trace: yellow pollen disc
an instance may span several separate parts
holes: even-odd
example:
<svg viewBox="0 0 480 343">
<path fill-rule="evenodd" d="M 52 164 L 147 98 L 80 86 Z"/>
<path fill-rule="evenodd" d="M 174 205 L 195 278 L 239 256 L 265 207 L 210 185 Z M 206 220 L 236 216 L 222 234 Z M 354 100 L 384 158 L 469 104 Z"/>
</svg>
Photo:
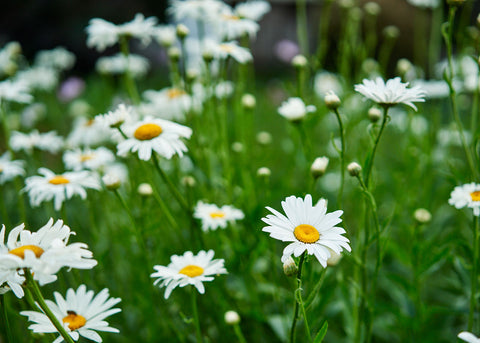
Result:
<svg viewBox="0 0 480 343">
<path fill-rule="evenodd" d="M 220 218 L 224 218 L 225 216 L 225 214 L 223 212 L 219 211 L 218 212 L 214 212 L 210 213 L 210 217 L 213 219 Z"/>
<path fill-rule="evenodd" d="M 480 191 L 476 191 L 471 193 L 470 194 L 472 201 L 480 201 Z"/>
<path fill-rule="evenodd" d="M 320 234 L 316 228 L 310 225 L 306 224 L 302 224 L 295 227 L 294 232 L 294 236 L 300 241 L 304 243 L 313 243 L 319 240 L 320 236 Z"/>
<path fill-rule="evenodd" d="M 167 93 L 168 98 L 173 99 L 174 99 L 183 95 L 187 93 L 186 92 L 180 89 L 176 88 L 172 88 L 168 90 Z"/>
<path fill-rule="evenodd" d="M 23 259 L 24 259 L 25 255 L 25 251 L 28 250 L 32 251 L 38 259 L 43 254 L 44 250 L 40 247 L 33 245 L 25 245 L 16 248 L 9 251 L 9 253 L 17 256 Z"/>
<path fill-rule="evenodd" d="M 94 119 L 90 119 L 86 122 L 85 122 L 84 126 L 87 127 L 89 127 L 93 125 L 95 120 Z"/>
<path fill-rule="evenodd" d="M 179 274 L 183 274 L 188 276 L 190 277 L 194 277 L 199 276 L 203 274 L 204 270 L 203 268 L 195 265 L 187 265 L 178 272 Z"/>
<path fill-rule="evenodd" d="M 150 140 L 158 136 L 162 133 L 162 129 L 159 125 L 151 123 L 147 123 L 138 127 L 134 133 L 134 137 L 138 140 Z"/>
<path fill-rule="evenodd" d="M 85 162 L 94 158 L 94 154 L 84 154 L 86 155 L 81 155 L 80 157 L 80 161 L 83 162 Z"/>
<path fill-rule="evenodd" d="M 61 175 L 56 175 L 48 181 L 51 184 L 58 185 L 63 184 L 67 184 L 71 182 L 68 179 Z"/>
<path fill-rule="evenodd" d="M 219 47 L 221 50 L 227 53 L 232 53 L 234 49 L 232 46 L 224 44 L 221 44 Z"/>
<path fill-rule="evenodd" d="M 73 331 L 78 329 L 82 327 L 87 323 L 86 318 L 82 316 L 75 313 L 77 312 L 71 311 L 67 311 L 68 315 L 62 319 L 63 322 L 68 324 L 69 329 Z"/>
<path fill-rule="evenodd" d="M 226 20 L 232 20 L 236 21 L 241 19 L 240 18 L 239 16 L 231 15 L 225 15 L 227 14 L 223 15 L 223 18 Z"/>
</svg>

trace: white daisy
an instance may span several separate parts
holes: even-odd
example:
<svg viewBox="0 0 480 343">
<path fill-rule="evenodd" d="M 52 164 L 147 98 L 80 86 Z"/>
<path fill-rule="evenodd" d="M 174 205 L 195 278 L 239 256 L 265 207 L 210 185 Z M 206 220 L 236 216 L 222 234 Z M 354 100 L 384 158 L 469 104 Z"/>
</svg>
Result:
<svg viewBox="0 0 480 343">
<path fill-rule="evenodd" d="M 67 138 L 67 143 L 70 148 L 83 147 L 89 147 L 93 146 L 100 145 L 109 140 L 111 136 L 111 131 L 107 128 L 100 124 L 94 119 L 90 119 L 86 117 L 81 116 L 81 117 L 76 118 L 73 124 L 73 128 Z"/>
<path fill-rule="evenodd" d="M 31 90 L 35 90 L 50 91 L 54 89 L 58 84 L 59 80 L 59 76 L 58 71 L 52 68 L 48 67 L 39 66 L 35 66 L 28 69 L 20 71 L 16 74 L 15 78 L 18 82 L 22 82 Z"/>
<path fill-rule="evenodd" d="M 52 217 L 46 224 L 36 232 L 32 232 L 24 229 L 24 224 L 19 225 L 10 231 L 7 241 L 5 243 L 5 225 L 0 232 L 0 285 L 6 283 L 14 292 L 17 297 L 23 297 L 23 291 L 21 286 L 25 279 L 23 272 L 23 268 L 28 268 L 32 273 L 35 280 L 38 280 L 41 285 L 55 281 L 57 277 L 55 274 L 63 267 L 86 269 L 92 269 L 97 263 L 92 257 L 92 253 L 87 249 L 87 245 L 83 243 L 74 243 L 68 244 L 70 236 L 75 234 L 68 226 L 64 225 L 62 220 L 58 220 L 54 223 Z"/>
<path fill-rule="evenodd" d="M 344 249 L 351 252 L 347 237 L 342 236 L 346 231 L 342 228 L 334 226 L 343 221 L 339 218 L 344 212 L 340 210 L 331 213 L 327 213 L 326 201 L 322 199 L 314 206 L 312 206 L 312 197 L 308 194 L 304 199 L 293 196 L 287 197 L 282 203 L 286 216 L 269 207 L 266 208 L 273 213 L 261 219 L 270 226 L 263 227 L 262 231 L 269 232 L 271 237 L 286 242 L 292 242 L 283 250 L 282 263 L 293 254 L 296 258 L 306 251 L 310 255 L 314 255 L 324 268 L 327 266 L 327 261 L 331 256 L 330 248 L 334 252 L 339 253 Z"/>
<path fill-rule="evenodd" d="M 458 209 L 465 207 L 472 208 L 474 216 L 480 216 L 480 184 L 470 183 L 455 187 L 450 196 L 448 203 Z"/>
<path fill-rule="evenodd" d="M 114 75 L 123 74 L 129 71 L 131 75 L 135 78 L 142 77 L 147 73 L 150 67 L 150 63 L 145 57 L 135 54 L 130 54 L 126 56 L 120 53 L 112 56 L 103 57 L 99 58 L 96 63 L 96 70 L 101 74 L 109 74 Z"/>
<path fill-rule="evenodd" d="M 424 102 L 425 93 L 418 85 L 411 88 L 406 88 L 410 83 L 402 83 L 400 78 L 398 77 L 391 79 L 386 82 L 380 77 L 377 77 L 374 81 L 372 80 L 364 79 L 362 84 L 355 85 L 355 90 L 363 95 L 367 98 L 372 100 L 381 105 L 390 106 L 401 103 L 411 107 L 415 110 L 417 109 L 413 102 Z"/>
<path fill-rule="evenodd" d="M 282 116 L 291 121 L 298 121 L 304 118 L 308 113 L 316 111 L 316 107 L 312 105 L 306 106 L 302 99 L 297 97 L 293 97 L 288 99 L 282 103 L 278 109 L 278 113 Z"/>
<path fill-rule="evenodd" d="M 268 1 L 258 0 L 249 1 L 243 2 L 237 4 L 234 11 L 236 15 L 242 18 L 246 18 L 251 20 L 258 21 L 267 13 L 271 10 L 271 6 Z"/>
<path fill-rule="evenodd" d="M 104 147 L 100 147 L 96 149 L 84 148 L 86 149 L 78 149 L 71 151 L 66 151 L 63 156 L 63 161 L 67 169 L 77 171 L 84 170 L 84 169 L 96 171 L 100 171 L 104 170 L 105 166 L 114 162 L 115 160 L 115 155 L 108 149 Z"/>
<path fill-rule="evenodd" d="M 441 3 L 440 0 L 407 0 L 407 2 L 414 6 L 422 8 L 428 8 L 432 9 L 437 8 L 440 4 Z"/>
<path fill-rule="evenodd" d="M 117 128 L 121 126 L 125 122 L 129 120 L 137 119 L 137 114 L 132 106 L 127 106 L 124 104 L 120 104 L 116 109 L 105 114 L 100 114 L 95 116 L 94 120 L 105 127 L 113 128 Z"/>
<path fill-rule="evenodd" d="M 34 208 L 38 206 L 43 202 L 53 200 L 55 210 L 59 210 L 66 199 L 70 199 L 75 195 L 79 195 L 82 199 L 86 198 L 87 193 L 86 189 L 90 188 L 98 190 L 101 189 L 98 177 L 87 171 L 68 172 L 61 174 L 56 174 L 46 168 L 41 168 L 37 171 L 43 176 L 32 176 L 25 179 L 26 186 L 23 190 L 28 192 L 31 204 Z"/>
<path fill-rule="evenodd" d="M 220 37 L 226 40 L 230 40 L 240 38 L 244 36 L 255 37 L 260 27 L 258 23 L 253 20 L 247 18 L 243 18 L 235 14 L 230 7 L 224 7 L 221 14 L 217 17 L 215 21 L 215 25 L 217 25 L 219 34 Z"/>
<path fill-rule="evenodd" d="M 10 80 L 5 80 L 0 82 L 0 103 L 3 101 L 9 101 L 21 103 L 29 103 L 33 100 L 33 96 L 30 93 L 30 89 L 27 84 L 23 81 L 15 80 L 14 81 Z"/>
<path fill-rule="evenodd" d="M 159 91 L 148 90 L 143 93 L 143 97 L 148 101 L 141 106 L 141 112 L 145 114 L 169 120 L 179 120 L 181 121 L 185 119 L 185 115 L 190 109 L 192 105 L 192 101 L 191 96 L 187 94 L 184 90 L 174 87 L 168 87 L 170 88 L 165 88 Z"/>
<path fill-rule="evenodd" d="M 5 184 L 3 183 L 13 180 L 16 176 L 25 176 L 25 171 L 23 166 L 25 161 L 20 160 L 16 160 L 12 161 L 10 153 L 7 152 L 0 156 L 0 185 Z"/>
<path fill-rule="evenodd" d="M 96 331 L 119 333 L 119 330 L 110 326 L 104 319 L 116 313 L 121 312 L 121 308 L 111 308 L 122 300 L 119 298 L 110 298 L 108 289 L 104 289 L 94 297 L 94 291 L 88 290 L 85 285 L 80 285 L 76 291 L 70 288 L 67 291 L 65 299 L 58 292 L 54 292 L 55 302 L 46 299 L 47 305 L 60 323 L 63 323 L 65 329 L 74 341 L 78 340 L 80 336 L 96 342 L 102 342 L 102 339 Z M 34 322 L 29 327 L 34 333 L 59 333 L 50 320 L 43 312 L 33 311 L 22 311 L 20 314 L 28 317 L 28 320 Z M 59 343 L 63 341 L 63 337 L 59 336 L 53 343 Z"/>
<path fill-rule="evenodd" d="M 199 201 L 195 207 L 193 217 L 202 220 L 202 227 L 203 231 L 214 230 L 218 228 L 226 228 L 228 223 L 233 223 L 237 220 L 240 220 L 244 218 L 244 213 L 240 210 L 234 207 L 229 205 L 225 205 L 221 207 L 221 208 L 214 204 L 207 204 Z"/>
<path fill-rule="evenodd" d="M 205 294 L 205 289 L 203 283 L 205 281 L 211 281 L 214 279 L 213 275 L 228 273 L 224 267 L 224 259 L 217 259 L 213 260 L 214 250 L 205 251 L 201 250 L 196 256 L 190 251 L 185 252 L 182 256 L 175 255 L 171 256 L 171 262 L 167 267 L 158 265 L 153 268 L 157 271 L 150 276 L 158 279 L 154 281 L 154 286 L 161 282 L 160 287 L 166 287 L 165 296 L 165 300 L 169 297 L 173 289 L 178 286 L 183 287 L 187 285 L 194 285 L 201 294 Z"/>
<path fill-rule="evenodd" d="M 21 54 L 21 45 L 17 42 L 13 41 L 8 43 L 4 45 L 0 51 L 0 76 L 11 76 L 17 71 L 18 67 L 18 61 Z"/>
<path fill-rule="evenodd" d="M 204 21 L 209 21 L 214 20 L 223 9 L 228 6 L 228 5 L 218 0 L 173 0 L 170 6 L 167 10 L 167 13 L 174 16 L 175 20 L 178 21 L 185 19 L 190 19 Z"/>
<path fill-rule="evenodd" d="M 177 38 L 176 33 L 176 27 L 173 25 L 159 25 L 154 28 L 153 35 L 154 39 L 162 46 L 165 47 L 169 47 L 173 45 L 176 41 Z"/>
<path fill-rule="evenodd" d="M 204 51 L 212 53 L 215 58 L 223 60 L 227 58 L 227 57 L 231 57 L 239 63 L 242 64 L 246 63 L 252 60 L 252 56 L 250 51 L 246 48 L 239 46 L 237 42 L 232 41 L 228 42 L 218 43 L 212 40 L 205 40 L 204 45 Z"/>
<path fill-rule="evenodd" d="M 71 52 L 62 47 L 58 47 L 51 50 L 42 50 L 38 52 L 35 56 L 35 65 L 40 66 L 51 68 L 61 71 L 67 70 L 72 68 L 75 62 L 75 55 Z"/>
<path fill-rule="evenodd" d="M 173 122 L 157 118 L 147 117 L 141 121 L 130 125 L 125 125 L 122 128 L 128 138 L 117 145 L 118 155 L 125 156 L 129 151 L 138 153 L 139 158 L 146 161 L 150 160 L 153 151 L 166 158 L 169 159 L 176 154 L 183 157 L 183 152 L 187 152 L 187 148 L 180 138 L 190 138 L 192 131 L 190 128 Z"/>
<path fill-rule="evenodd" d="M 464 331 L 458 334 L 458 338 L 459 338 L 469 343 L 480 343 L 480 338 L 469 332 Z"/>
<path fill-rule="evenodd" d="M 55 153 L 62 149 L 64 145 L 64 139 L 60 136 L 54 131 L 47 132 L 43 133 L 39 133 L 38 130 L 34 130 L 29 133 L 24 133 L 16 131 L 13 131 L 10 140 L 10 145 L 13 151 L 18 151 L 22 150 L 30 154 L 36 149 L 45 151 L 49 151 L 51 153 Z"/>
</svg>

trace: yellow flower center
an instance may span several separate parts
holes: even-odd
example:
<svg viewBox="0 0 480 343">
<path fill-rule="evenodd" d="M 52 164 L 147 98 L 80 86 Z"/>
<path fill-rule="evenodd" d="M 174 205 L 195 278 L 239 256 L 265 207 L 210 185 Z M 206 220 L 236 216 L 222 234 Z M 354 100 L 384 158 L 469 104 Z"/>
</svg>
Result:
<svg viewBox="0 0 480 343">
<path fill-rule="evenodd" d="M 187 93 L 186 92 L 180 89 L 176 88 L 172 88 L 167 91 L 167 95 L 169 99 L 174 99 L 183 95 Z"/>
<path fill-rule="evenodd" d="M 480 201 L 480 191 L 475 191 L 471 193 L 470 194 L 472 201 Z"/>
<path fill-rule="evenodd" d="M 51 184 L 55 185 L 66 184 L 70 183 L 70 181 L 68 179 L 61 175 L 56 175 L 48 181 Z"/>
<path fill-rule="evenodd" d="M 86 324 L 87 320 L 82 316 L 78 314 L 74 311 L 67 311 L 67 316 L 62 319 L 63 322 L 68 324 L 69 329 L 73 331 L 78 329 L 82 327 Z"/>
<path fill-rule="evenodd" d="M 224 14 L 223 17 L 223 19 L 227 20 L 231 20 L 236 21 L 240 20 L 240 17 L 239 16 L 231 15 Z"/>
<path fill-rule="evenodd" d="M 294 232 L 294 236 L 300 241 L 304 243 L 313 243 L 319 240 L 320 236 L 320 234 L 316 228 L 308 224 L 302 224 L 295 227 Z"/>
<path fill-rule="evenodd" d="M 23 259 L 24 259 L 25 255 L 25 251 L 28 250 L 32 251 L 38 259 L 41 255 L 42 255 L 44 251 L 42 248 L 35 245 L 26 245 L 15 248 L 9 251 L 9 253 L 17 256 Z"/>
<path fill-rule="evenodd" d="M 80 160 L 81 162 L 85 162 L 90 160 L 94 158 L 95 155 L 93 154 L 85 154 L 80 156 Z"/>
<path fill-rule="evenodd" d="M 4 171 L 2 170 L 4 170 L 2 166 L 0 164 L 0 173 Z"/>
<path fill-rule="evenodd" d="M 234 47 L 230 45 L 222 44 L 219 46 L 220 50 L 221 50 L 227 53 L 232 53 L 234 49 Z"/>
<path fill-rule="evenodd" d="M 84 126 L 87 127 L 89 127 L 93 125 L 95 121 L 94 119 L 90 119 L 86 122 L 85 122 Z"/>
<path fill-rule="evenodd" d="M 179 274 L 183 274 L 188 276 L 190 277 L 194 277 L 199 276 L 203 274 L 204 270 L 203 268 L 195 265 L 187 265 L 178 272 Z"/>
<path fill-rule="evenodd" d="M 221 212 L 223 211 L 217 211 L 219 212 L 214 212 L 210 213 L 210 216 L 212 219 L 223 218 L 225 217 L 225 213 Z"/>
<path fill-rule="evenodd" d="M 151 123 L 147 123 L 142 125 L 138 127 L 134 133 L 134 137 L 138 140 L 150 140 L 158 136 L 162 133 L 162 129 L 159 125 Z"/>
</svg>

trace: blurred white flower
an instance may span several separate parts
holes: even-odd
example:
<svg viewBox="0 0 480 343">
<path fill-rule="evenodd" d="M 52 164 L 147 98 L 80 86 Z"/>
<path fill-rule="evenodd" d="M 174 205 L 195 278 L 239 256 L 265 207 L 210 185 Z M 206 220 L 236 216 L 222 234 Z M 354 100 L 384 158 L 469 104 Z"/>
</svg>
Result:
<svg viewBox="0 0 480 343">
<path fill-rule="evenodd" d="M 190 19 L 202 21 L 209 21 L 213 20 L 221 13 L 224 8 L 228 8 L 228 5 L 222 1 L 216 0 L 175 0 L 171 2 L 171 6 L 167 9 L 167 13 L 173 16 L 176 21 L 179 21 L 185 19 Z"/>
<path fill-rule="evenodd" d="M 56 70 L 61 71 L 67 70 L 72 68 L 75 63 L 76 58 L 74 54 L 62 47 L 58 47 L 50 50 L 40 50 L 35 56 L 35 60 L 34 64 L 37 66 L 40 66 L 48 68 L 52 68 Z"/>
<path fill-rule="evenodd" d="M 267 13 L 271 10 L 271 6 L 268 1 L 258 0 L 254 0 L 250 1 L 242 2 L 236 5 L 234 10 L 235 14 L 241 18 L 246 18 L 251 20 L 258 21 Z"/>
<path fill-rule="evenodd" d="M 18 151 L 22 150 L 31 154 L 34 149 L 48 151 L 51 153 L 55 153 L 63 149 L 64 143 L 64 139 L 54 131 L 43 133 L 39 133 L 38 130 L 34 130 L 29 133 L 24 133 L 16 131 L 13 131 L 10 140 L 10 145 L 13 151 Z"/>
<path fill-rule="evenodd" d="M 16 79 L 15 81 L 9 80 L 0 81 L 0 103 L 4 101 L 9 101 L 21 103 L 29 103 L 33 100 L 33 96 L 30 93 L 30 89 L 25 81 L 21 81 Z"/>
<path fill-rule="evenodd" d="M 111 138 L 110 130 L 99 123 L 95 120 L 84 117 L 78 117 L 74 121 L 72 130 L 71 131 L 67 138 L 67 143 L 70 148 L 85 147 L 89 147 L 101 144 L 109 140 L 110 136 Z"/>
<path fill-rule="evenodd" d="M 260 27 L 258 23 L 253 20 L 247 18 L 243 18 L 235 14 L 230 7 L 225 6 L 220 14 L 216 19 L 214 25 L 216 25 L 217 29 L 218 36 L 222 39 L 227 40 L 231 40 L 240 38 L 244 36 L 247 36 L 251 38 L 255 37 Z"/>
<path fill-rule="evenodd" d="M 119 104 L 117 108 L 105 114 L 101 114 L 97 115 L 94 119 L 99 125 L 110 128 L 118 128 L 124 123 L 129 121 L 136 120 L 138 116 L 135 110 L 132 106 L 128 106 L 122 103 L 123 104 Z"/>
<path fill-rule="evenodd" d="M 474 216 L 480 216 L 480 184 L 470 183 L 455 187 L 450 196 L 448 203 L 458 209 L 465 207 L 472 208 Z"/>
<path fill-rule="evenodd" d="M 21 160 L 11 160 L 11 155 L 9 152 L 5 152 L 4 154 L 0 156 L 0 186 L 7 182 L 12 180 L 18 176 L 24 176 L 25 174 L 24 166 L 25 162 Z"/>
<path fill-rule="evenodd" d="M 458 338 L 459 338 L 469 343 L 480 343 L 480 338 L 469 332 L 464 331 L 458 334 Z"/>
<path fill-rule="evenodd" d="M 335 74 L 329 72 L 323 71 L 315 75 L 314 84 L 314 88 L 316 95 L 320 98 L 324 98 L 328 92 L 332 91 L 336 94 L 340 96 L 343 94 L 343 88 L 340 81 L 339 77 Z"/>
<path fill-rule="evenodd" d="M 195 207 L 193 217 L 202 221 L 202 231 L 217 230 L 218 227 L 222 228 L 226 228 L 229 223 L 233 223 L 237 220 L 240 220 L 244 218 L 244 215 L 242 211 L 230 205 L 226 205 L 219 207 L 214 204 L 209 204 L 199 201 Z"/>
<path fill-rule="evenodd" d="M 161 46 L 165 47 L 169 47 L 173 45 L 176 41 L 177 38 L 176 33 L 176 27 L 173 25 L 159 25 L 155 27 L 154 28 L 153 33 L 153 37 Z"/>
<path fill-rule="evenodd" d="M 103 171 L 106 165 L 113 163 L 115 160 L 115 155 L 108 149 L 104 147 L 100 147 L 96 149 L 85 148 L 81 149 L 77 148 L 77 149 L 64 152 L 63 159 L 66 169 L 71 170 L 78 171 L 82 170 Z"/>
<path fill-rule="evenodd" d="M 440 0 L 407 0 L 407 2 L 414 6 L 422 8 L 432 8 L 430 9 L 436 8 L 441 4 Z"/>
<path fill-rule="evenodd" d="M 32 90 L 52 91 L 58 84 L 59 80 L 58 71 L 52 68 L 48 67 L 39 66 L 35 66 L 28 69 L 18 72 L 15 77 L 17 81 L 25 84 L 28 89 Z"/>
<path fill-rule="evenodd" d="M 312 105 L 306 106 L 302 99 L 297 97 L 293 97 L 288 99 L 282 103 L 278 109 L 278 113 L 282 116 L 291 121 L 297 121 L 303 119 L 308 113 L 316 111 L 316 107 Z"/>
<path fill-rule="evenodd" d="M 142 77 L 147 73 L 150 67 L 149 61 L 144 57 L 139 55 L 133 54 L 129 54 L 127 57 L 121 53 L 112 56 L 104 57 L 99 58 L 96 63 L 96 70 L 101 74 L 113 74 L 111 75 L 123 74 L 129 71 L 134 78 Z"/>
<path fill-rule="evenodd" d="M 143 114 L 170 120 L 174 120 L 181 121 L 185 120 L 185 116 L 192 106 L 192 101 L 191 96 L 182 89 L 174 87 L 169 87 L 158 91 L 148 90 L 143 93 L 143 97 L 148 101 L 141 104 L 139 111 Z"/>
<path fill-rule="evenodd" d="M 203 50 L 211 53 L 217 59 L 223 60 L 229 57 L 233 58 L 236 61 L 241 64 L 249 62 L 253 58 L 249 49 L 239 46 L 237 42 L 232 41 L 228 42 L 218 43 L 212 40 L 205 40 Z"/>
</svg>

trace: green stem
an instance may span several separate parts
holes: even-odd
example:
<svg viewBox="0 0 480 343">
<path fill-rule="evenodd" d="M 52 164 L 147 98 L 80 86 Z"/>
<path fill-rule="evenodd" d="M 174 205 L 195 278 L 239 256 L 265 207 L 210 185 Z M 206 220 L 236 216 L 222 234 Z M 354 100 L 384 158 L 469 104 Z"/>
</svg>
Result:
<svg viewBox="0 0 480 343">
<path fill-rule="evenodd" d="M 381 125 L 380 130 L 375 140 L 371 153 L 367 159 L 366 164 L 364 169 L 365 171 L 365 184 L 368 189 L 369 184 L 369 180 L 371 175 L 371 170 L 373 166 L 375 156 L 378 144 L 379 144 L 380 138 L 386 125 L 386 124 L 388 117 L 388 111 L 390 106 L 388 105 L 384 105 L 383 107 L 384 111 L 383 118 Z"/>
<path fill-rule="evenodd" d="M 235 334 L 236 335 L 239 342 L 242 343 L 247 343 L 247 342 L 242 332 L 239 324 L 234 324 L 234 328 Z"/>
<path fill-rule="evenodd" d="M 479 245 L 479 220 L 478 216 L 474 216 L 473 241 L 473 259 L 472 263 L 471 284 L 470 304 L 468 320 L 468 331 L 472 331 L 474 324 L 474 317 L 476 310 L 477 281 L 478 277 L 477 273 L 478 267 Z"/>
<path fill-rule="evenodd" d="M 4 135 L 6 149 L 11 152 L 13 157 L 13 152 L 10 146 L 10 129 L 8 124 L 7 115 L 7 111 L 3 102 L 0 101 L 0 120 L 2 124 Z"/>
<path fill-rule="evenodd" d="M 130 54 L 128 44 L 128 38 L 123 35 L 120 39 L 120 45 L 121 51 L 127 62 L 127 68 L 125 72 L 124 77 L 125 86 L 132 100 L 136 104 L 140 104 L 140 99 L 136 85 L 134 81 L 130 70 L 129 59 Z"/>
<path fill-rule="evenodd" d="M 345 174 L 345 160 L 344 158 L 345 146 L 344 129 L 340 114 L 339 113 L 337 107 L 334 111 L 335 115 L 336 115 L 339 126 L 340 135 L 341 141 L 341 149 L 339 153 L 340 154 L 341 172 L 341 183 L 338 195 L 338 208 L 342 208 L 343 198 L 343 194 Z"/>
<path fill-rule="evenodd" d="M 295 334 L 296 324 L 298 319 L 299 307 L 302 307 L 302 311 L 304 318 L 305 325 L 309 339 L 311 339 L 311 337 L 308 325 L 307 318 L 305 315 L 305 311 L 301 295 L 302 288 L 301 277 L 302 270 L 304 261 L 306 256 L 306 252 L 304 252 L 300 258 L 297 275 L 297 287 L 294 293 L 294 297 L 295 301 L 294 306 L 294 314 L 290 331 L 290 343 L 295 343 Z"/>
<path fill-rule="evenodd" d="M 191 288 L 191 298 L 192 310 L 194 319 L 194 323 L 196 332 L 196 337 L 197 343 L 199 343 L 203 342 L 202 336 L 199 319 L 198 313 L 197 300 L 197 291 L 193 285 Z"/>
<path fill-rule="evenodd" d="M 0 296 L 0 305 L 3 309 L 3 322 L 4 324 L 7 337 L 7 343 L 12 343 L 14 342 L 10 325 L 8 315 L 9 305 L 7 301 L 8 297 L 8 294 L 4 294 L 6 295 Z"/>
<path fill-rule="evenodd" d="M 307 9 L 306 0 L 296 0 L 296 10 L 297 32 L 297 37 L 301 52 L 303 55 L 308 56 L 309 52 L 308 34 L 307 15 Z"/>
<path fill-rule="evenodd" d="M 318 46 L 316 54 L 315 73 L 324 65 L 324 58 L 328 50 L 330 41 L 327 39 L 328 35 L 328 31 L 331 15 L 331 11 L 333 0 L 325 0 L 323 4 L 320 15 L 320 19 L 318 32 L 318 41 L 317 46 Z"/>
<path fill-rule="evenodd" d="M 62 336 L 66 343 L 75 343 L 71 337 L 59 321 L 55 316 L 46 303 L 37 283 L 33 278 L 32 274 L 30 272 L 28 268 L 24 268 L 24 273 L 29 291 L 31 291 L 33 297 L 40 307 L 45 314 L 50 320 L 60 334 Z"/>
</svg>

